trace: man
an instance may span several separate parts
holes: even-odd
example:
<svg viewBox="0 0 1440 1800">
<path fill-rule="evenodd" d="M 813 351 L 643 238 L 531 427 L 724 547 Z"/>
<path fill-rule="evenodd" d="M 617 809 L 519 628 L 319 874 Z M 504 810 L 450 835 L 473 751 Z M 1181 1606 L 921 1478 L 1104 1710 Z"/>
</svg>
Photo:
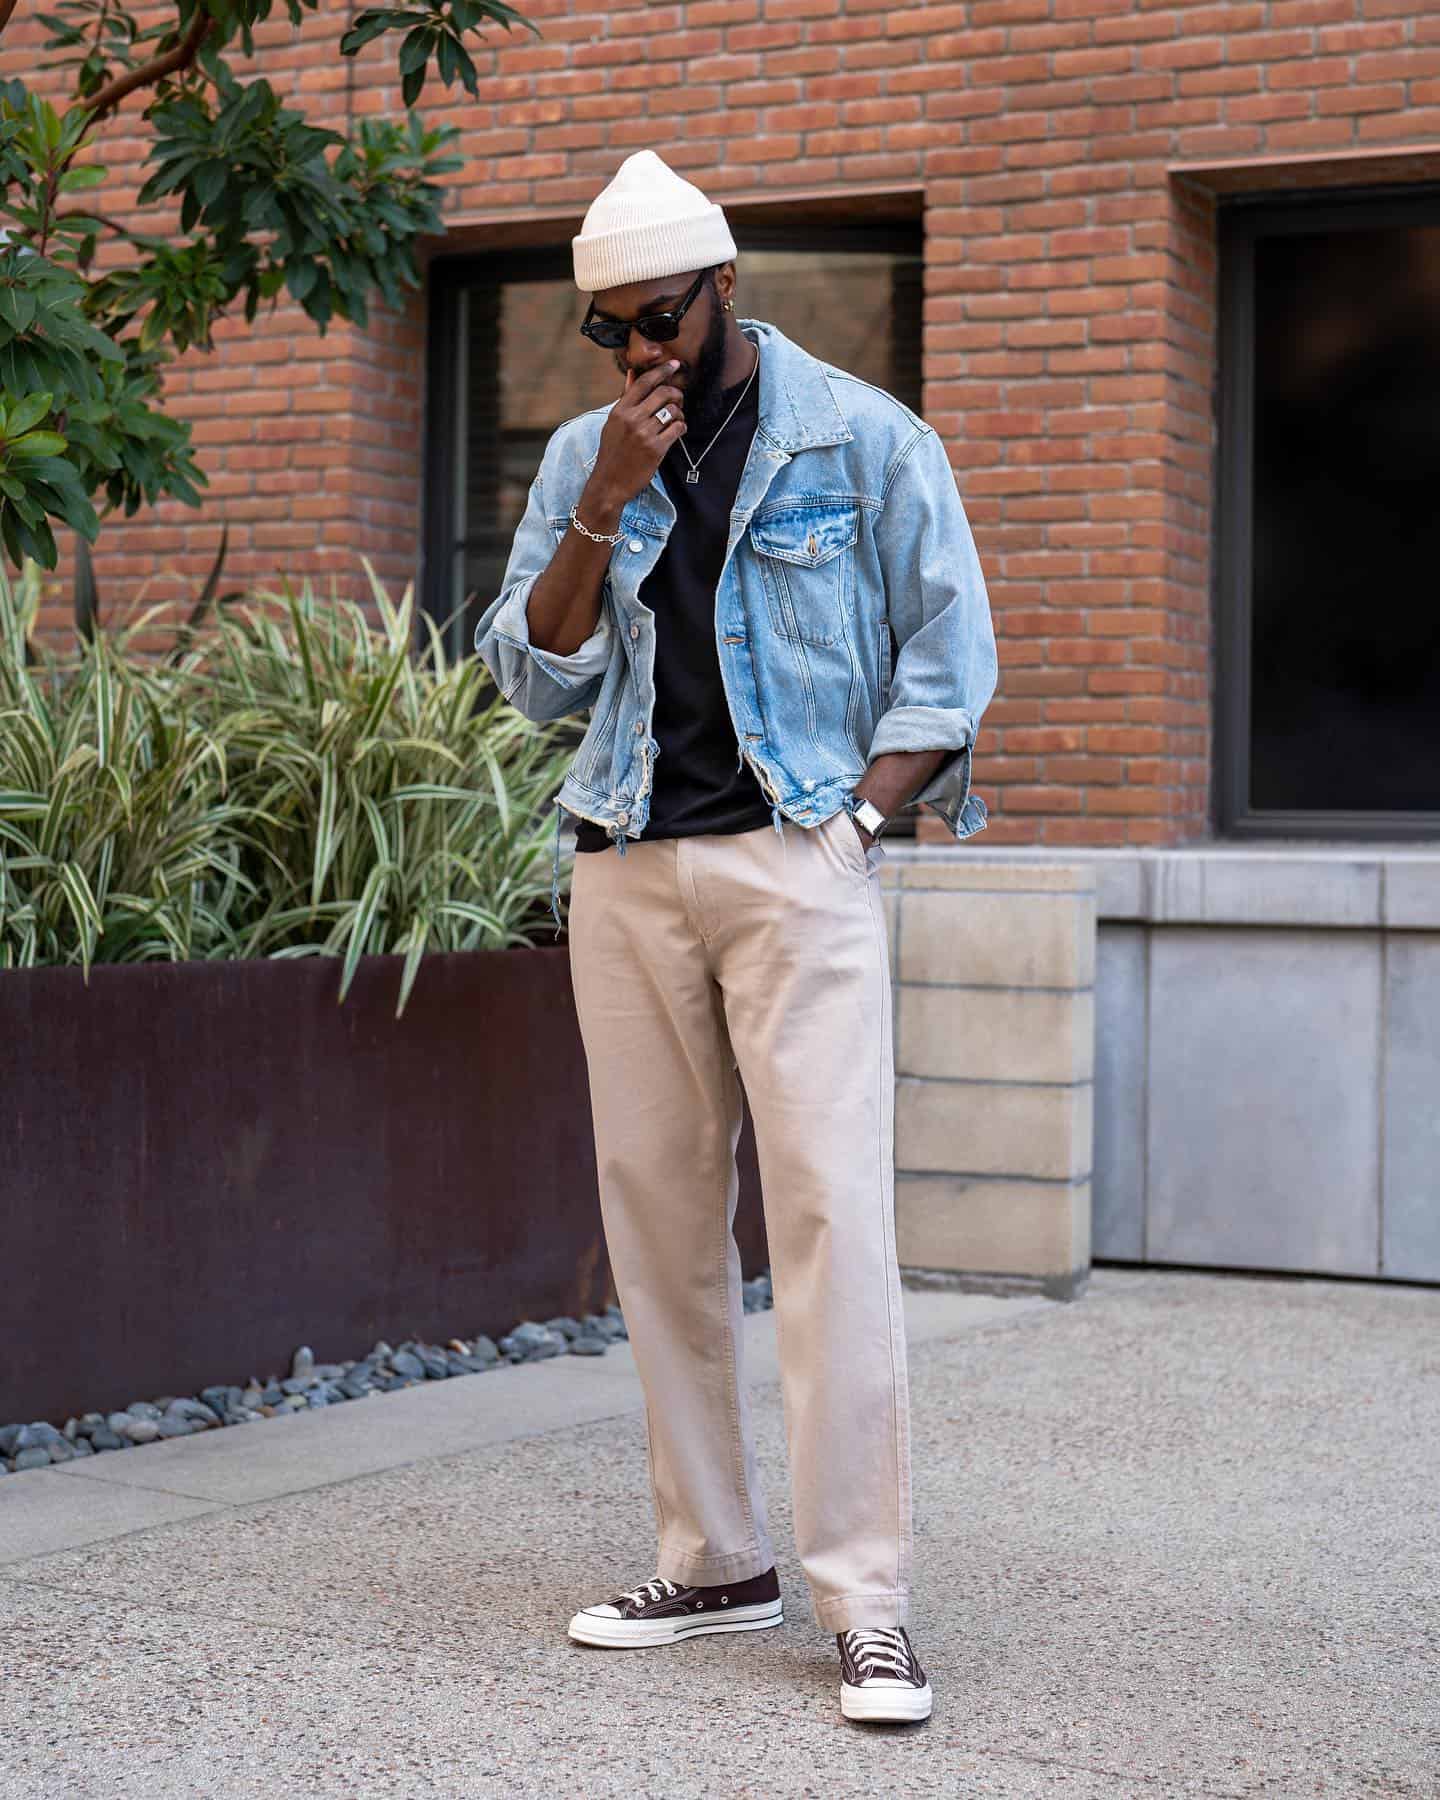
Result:
<svg viewBox="0 0 1440 1800">
<path fill-rule="evenodd" d="M 970 749 L 996 680 L 994 637 L 981 569 L 943 445 L 895 398 L 815 359 L 766 322 L 735 318 L 736 250 L 721 209 L 647 150 L 629 157 L 590 208 L 573 246 L 576 286 L 591 299 L 581 330 L 614 358 L 625 388 L 615 403 L 563 424 L 548 443 L 498 596 L 480 620 L 475 643 L 508 700 L 537 722 L 590 710 L 590 724 L 556 800 L 578 820 L 570 912 L 570 964 L 589 1073 L 603 1216 L 611 1263 L 647 1401 L 649 1469 L 660 1540 L 655 1577 L 573 1617 L 571 1638 L 608 1647 L 670 1644 L 700 1632 L 758 1630 L 781 1623 L 780 1593 L 756 1470 L 741 1369 L 741 1269 L 733 1235 L 742 1082 L 754 1123 L 770 1247 L 798 1549 L 819 1623 L 839 1639 L 843 1715 L 876 1722 L 927 1718 L 932 1690 L 906 1633 L 911 1543 L 906 1356 L 893 1220 L 893 1068 L 888 957 L 875 842 L 887 818 L 917 793 L 960 839 L 983 827 L 987 810 L 970 791 Z"/>
</svg>

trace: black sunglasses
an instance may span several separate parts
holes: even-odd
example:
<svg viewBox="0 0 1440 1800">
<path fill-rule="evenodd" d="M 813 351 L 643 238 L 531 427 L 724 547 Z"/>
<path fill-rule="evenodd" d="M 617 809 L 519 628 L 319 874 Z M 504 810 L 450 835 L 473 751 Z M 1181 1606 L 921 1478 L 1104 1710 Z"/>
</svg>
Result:
<svg viewBox="0 0 1440 1800">
<path fill-rule="evenodd" d="M 579 330 L 593 342 L 607 349 L 622 349 L 627 345 L 631 332 L 636 330 L 649 341 L 662 342 L 674 339 L 678 334 L 683 317 L 699 293 L 704 283 L 706 271 L 702 271 L 676 308 L 643 315 L 632 322 L 593 317 L 594 309 L 593 299 Z"/>
</svg>

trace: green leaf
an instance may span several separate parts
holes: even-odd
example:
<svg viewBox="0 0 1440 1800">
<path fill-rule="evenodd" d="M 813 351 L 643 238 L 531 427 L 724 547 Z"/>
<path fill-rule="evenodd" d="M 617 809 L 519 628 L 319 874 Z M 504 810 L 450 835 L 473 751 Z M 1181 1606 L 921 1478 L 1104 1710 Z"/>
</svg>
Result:
<svg viewBox="0 0 1440 1800">
<path fill-rule="evenodd" d="M 50 392 L 26 396 L 15 404 L 4 423 L 3 435 L 10 438 L 22 436 L 33 429 L 52 409 L 53 397 Z M 62 449 L 65 443 L 61 440 Z"/>
<path fill-rule="evenodd" d="M 398 58 L 398 67 L 402 75 L 408 75 L 417 70 L 423 70 L 433 47 L 435 35 L 429 27 L 422 26 L 410 31 L 403 41 Z"/>
<path fill-rule="evenodd" d="M 87 641 L 93 640 L 100 616 L 98 592 L 90 546 L 83 536 L 78 536 L 75 545 L 75 562 L 73 582 L 73 616 L 77 635 Z"/>
<path fill-rule="evenodd" d="M 59 191 L 63 193 L 86 191 L 101 186 L 107 177 L 107 169 L 100 165 L 89 164 L 69 167 L 60 175 L 57 185 Z"/>
<path fill-rule="evenodd" d="M 9 438 L 5 445 L 6 453 L 13 458 L 59 457 L 67 449 L 67 438 L 52 431 L 31 430 L 21 435 Z"/>
</svg>

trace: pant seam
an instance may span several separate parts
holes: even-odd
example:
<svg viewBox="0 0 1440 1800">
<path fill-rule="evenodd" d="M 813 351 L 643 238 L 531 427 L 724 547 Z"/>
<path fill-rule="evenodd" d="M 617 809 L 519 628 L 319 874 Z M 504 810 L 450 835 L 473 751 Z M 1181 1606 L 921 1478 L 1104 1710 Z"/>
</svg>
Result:
<svg viewBox="0 0 1440 1800">
<path fill-rule="evenodd" d="M 896 1477 L 895 1501 L 896 1593 L 902 1592 L 906 1581 L 903 1506 L 904 1473 L 902 1459 L 901 1427 L 895 1347 L 895 1322 L 890 1263 L 891 1250 L 885 1201 L 884 1138 L 883 1126 L 885 1099 L 883 1091 L 885 1058 L 883 1052 L 885 1027 L 884 1008 L 876 1001 L 875 1016 L 882 1052 L 879 1058 L 882 1090 L 878 1097 L 876 1163 L 880 1183 L 882 1263 L 888 1322 L 887 1341 L 891 1372 L 890 1396 Z M 867 867 L 865 883 L 866 901 L 873 931 L 878 934 L 874 894 Z M 879 952 L 888 957 L 888 945 L 881 935 Z"/>
</svg>

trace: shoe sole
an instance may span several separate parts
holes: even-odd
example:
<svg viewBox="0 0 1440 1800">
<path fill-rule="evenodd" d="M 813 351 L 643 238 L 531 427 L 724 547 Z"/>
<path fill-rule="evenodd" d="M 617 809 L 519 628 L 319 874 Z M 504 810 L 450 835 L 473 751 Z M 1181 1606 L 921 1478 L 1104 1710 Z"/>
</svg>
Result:
<svg viewBox="0 0 1440 1800">
<path fill-rule="evenodd" d="M 933 1695 L 929 1683 L 922 1689 L 895 1689 L 873 1690 L 841 1683 L 841 1708 L 844 1718 L 859 1722 L 886 1723 L 920 1722 L 930 1717 L 933 1704 Z"/>
<path fill-rule="evenodd" d="M 782 1603 L 778 1601 L 734 1609 L 723 1614 L 702 1617 L 695 1615 L 644 1622 L 600 1618 L 578 1613 L 570 1622 L 568 1634 L 572 1641 L 605 1648 L 636 1648 L 664 1646 L 698 1635 L 770 1629 L 783 1623 Z"/>
</svg>

